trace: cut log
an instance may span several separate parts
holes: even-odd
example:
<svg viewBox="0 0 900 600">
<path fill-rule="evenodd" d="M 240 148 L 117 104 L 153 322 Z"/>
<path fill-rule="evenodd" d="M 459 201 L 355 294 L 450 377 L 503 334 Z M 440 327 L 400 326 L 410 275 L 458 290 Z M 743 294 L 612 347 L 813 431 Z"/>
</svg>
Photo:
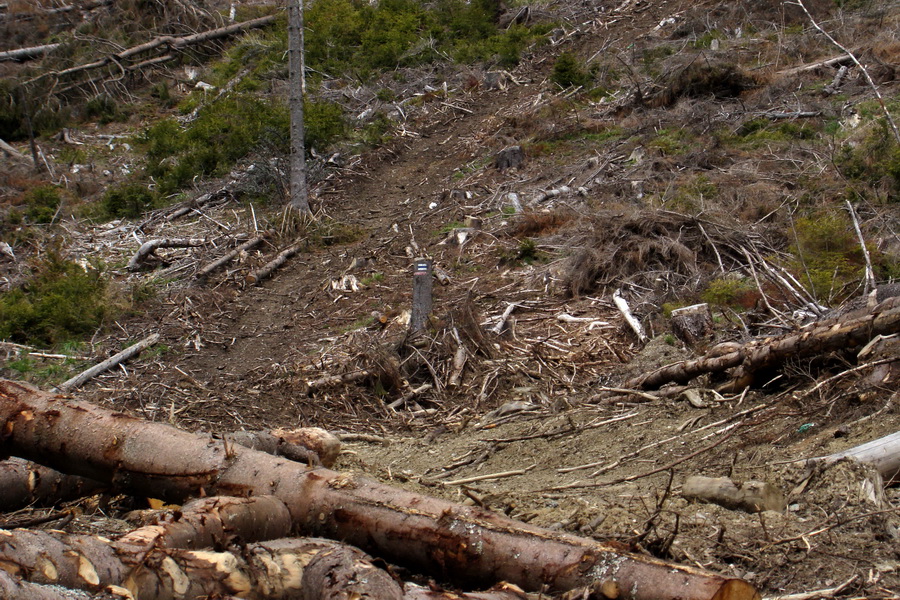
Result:
<svg viewBox="0 0 900 600">
<path fill-rule="evenodd" d="M 714 503 L 732 510 L 740 510 L 751 513 L 761 512 L 769 510 L 781 512 L 786 506 L 784 495 L 777 487 L 768 483 L 756 481 L 735 482 L 729 478 L 715 478 L 699 476 L 693 476 L 684 481 L 682 488 L 682 495 L 687 499 L 695 499 Z"/>
<path fill-rule="evenodd" d="M 101 492 L 109 487 L 96 481 L 72 475 L 68 475 L 16 457 L 0 462 L 0 511 L 10 512 L 31 505 L 49 505 Z"/>
<path fill-rule="evenodd" d="M 124 491 L 178 501 L 197 495 L 274 495 L 288 506 L 294 525 L 305 534 L 340 539 L 390 561 L 433 574 L 464 587 L 486 587 L 503 580 L 533 591 L 562 592 L 601 581 L 610 581 L 634 600 L 758 599 L 756 590 L 744 581 L 631 553 L 622 543 L 602 542 L 531 526 L 479 508 L 469 507 L 387 486 L 349 474 L 308 467 L 267 454 L 211 440 L 208 436 L 193 434 L 46 393 L 17 382 L 0 379 L 0 450 L 35 460 L 57 469 L 109 482 Z"/>
<path fill-rule="evenodd" d="M 5 61 L 27 61 L 42 56 L 51 52 L 62 45 L 59 43 L 50 44 L 21 48 L 0 52 L 0 62 Z"/>
<path fill-rule="evenodd" d="M 900 483 L 900 431 L 858 446 L 826 456 L 814 458 L 806 462 L 811 465 L 822 463 L 829 464 L 845 458 L 852 458 L 864 463 L 871 464 L 880 473 L 886 484 L 895 483 Z"/>
<path fill-rule="evenodd" d="M 330 467 L 335 463 L 341 452 L 341 443 L 338 438 L 324 429 L 312 427 L 291 430 L 279 429 L 274 429 L 270 431 L 257 431 L 253 432 L 241 431 L 226 435 L 225 439 L 251 449 L 259 450 L 278 456 L 283 456 L 291 460 L 308 464 Z"/>
<path fill-rule="evenodd" d="M 112 586 L 125 588 L 135 600 L 191 600 L 212 596 L 231 595 L 264 599 L 302 598 L 306 600 L 321 600 L 363 598 L 371 600 L 402 600 L 402 590 L 388 573 L 375 567 L 362 551 L 333 541 L 309 538 L 276 540 L 248 545 L 238 553 L 151 547 L 136 554 L 117 548 L 117 544 L 101 537 L 19 529 L 10 531 L 0 530 L 0 561 L 4 572 L 32 583 L 60 585 L 94 592 Z"/>
<path fill-rule="evenodd" d="M 136 254 L 132 257 L 127 266 L 128 271 L 137 271 L 141 269 L 149 258 L 160 248 L 195 247 L 205 245 L 208 241 L 201 239 L 173 238 L 163 238 L 150 240 L 142 244 Z"/>
<path fill-rule="evenodd" d="M 745 387 L 751 383 L 753 373 L 760 369 L 778 364 L 786 359 L 810 356 L 832 351 L 860 347 L 877 335 L 889 335 L 900 332 L 900 297 L 891 297 L 875 306 L 862 316 L 857 316 L 853 313 L 833 319 L 821 320 L 800 331 L 761 340 L 754 340 L 736 348 L 731 347 L 722 355 L 720 347 L 713 347 L 703 358 L 671 364 L 627 382 L 624 387 L 648 390 L 658 388 L 670 382 L 683 384 L 702 374 L 722 372 L 733 367 L 740 367 L 733 377 L 737 387 Z"/>
<path fill-rule="evenodd" d="M 161 335 L 154 333 L 104 361 L 90 368 L 59 385 L 60 391 L 70 391 L 76 389 L 92 378 L 128 360 L 159 341 Z"/>
<path fill-rule="evenodd" d="M 674 335 L 689 346 L 694 346 L 711 339 L 713 332 L 712 317 L 708 305 L 704 303 L 675 309 L 671 313 L 671 324 Z"/>
<path fill-rule="evenodd" d="M 271 540 L 285 537 L 290 534 L 292 526 L 290 514 L 284 503 L 272 496 L 260 496 L 251 498 L 215 497 L 194 500 L 183 506 L 176 515 L 166 511 L 159 515 L 157 523 L 141 527 L 126 534 L 112 544 L 120 558 L 132 556 L 137 563 L 142 555 L 155 548 L 198 550 L 210 547 L 224 548 L 239 540 L 243 543 Z"/>
</svg>

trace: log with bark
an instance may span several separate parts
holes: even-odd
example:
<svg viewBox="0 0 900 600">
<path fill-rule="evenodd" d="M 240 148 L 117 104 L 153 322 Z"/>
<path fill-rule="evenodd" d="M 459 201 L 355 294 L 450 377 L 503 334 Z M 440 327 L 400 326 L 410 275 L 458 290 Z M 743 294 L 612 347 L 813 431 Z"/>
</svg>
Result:
<svg viewBox="0 0 900 600">
<path fill-rule="evenodd" d="M 341 448 L 341 442 L 337 437 L 323 429 L 315 427 L 308 427 L 290 430 L 276 429 L 268 431 L 240 431 L 224 436 L 225 440 L 250 448 L 278 456 L 283 456 L 293 461 L 328 467 L 333 466 L 340 454 Z"/>
<path fill-rule="evenodd" d="M 76 389 L 92 378 L 128 360 L 158 342 L 160 338 L 159 334 L 154 333 L 109 358 L 62 383 L 58 388 L 62 391 L 68 391 Z"/>
<path fill-rule="evenodd" d="M 152 423 L 51 394 L 12 381 L 0 380 L 0 451 L 28 458 L 58 469 L 108 482 L 120 490 L 178 501 L 197 495 L 274 495 L 288 506 L 294 525 L 304 534 L 345 541 L 384 559 L 424 571 L 466 587 L 485 587 L 504 580 L 528 590 L 559 592 L 606 582 L 634 600 L 755 599 L 759 594 L 747 582 L 629 552 L 623 544 L 602 542 L 531 526 L 491 512 L 405 491 L 348 474 L 310 467 L 161 424 Z"/>
<path fill-rule="evenodd" d="M 867 311 L 862 316 L 852 313 L 837 318 L 818 321 L 798 332 L 752 341 L 740 346 L 718 346 L 713 348 L 702 358 L 672 364 L 631 380 L 624 387 L 647 390 L 656 389 L 670 382 L 683 384 L 700 375 L 708 373 L 719 373 L 731 368 L 738 367 L 732 377 L 731 389 L 742 389 L 751 384 L 755 372 L 782 362 L 787 359 L 811 356 L 837 350 L 859 348 L 878 335 L 889 335 L 900 332 L 900 296 L 886 299 Z"/>
<path fill-rule="evenodd" d="M 247 252 L 259 245 L 268 237 L 274 233 L 273 231 L 268 231 L 247 241 L 235 248 L 218 259 L 206 265 L 199 270 L 196 275 L 199 278 L 205 278 L 213 272 L 226 264 L 242 253 Z"/>
<path fill-rule="evenodd" d="M 31 505 L 44 505 L 66 500 L 70 500 L 102 491 L 107 487 L 99 482 L 81 477 L 61 473 L 49 468 L 16 457 L 0 462 L 0 511 L 12 511 Z"/>
</svg>

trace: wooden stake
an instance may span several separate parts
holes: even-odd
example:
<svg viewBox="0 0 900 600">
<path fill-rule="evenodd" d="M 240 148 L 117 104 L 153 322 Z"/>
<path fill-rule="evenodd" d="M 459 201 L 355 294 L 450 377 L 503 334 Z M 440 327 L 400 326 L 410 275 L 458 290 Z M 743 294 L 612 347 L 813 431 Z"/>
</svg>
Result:
<svg viewBox="0 0 900 600">
<path fill-rule="evenodd" d="M 416 258 L 415 263 L 415 268 L 413 276 L 413 297 L 409 333 L 414 334 L 425 329 L 425 325 L 432 310 L 432 260 L 425 258 Z"/>
</svg>

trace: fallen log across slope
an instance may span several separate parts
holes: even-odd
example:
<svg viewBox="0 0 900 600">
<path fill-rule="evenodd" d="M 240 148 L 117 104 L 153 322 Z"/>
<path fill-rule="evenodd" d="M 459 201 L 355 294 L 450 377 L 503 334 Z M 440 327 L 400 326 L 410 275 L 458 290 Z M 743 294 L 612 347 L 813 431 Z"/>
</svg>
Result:
<svg viewBox="0 0 900 600">
<path fill-rule="evenodd" d="M 310 467 L 161 424 L 148 422 L 43 392 L 19 383 L 0 379 L 0 452 L 22 456 L 60 470 L 110 482 L 120 490 L 180 501 L 197 495 L 273 495 L 287 504 L 294 526 L 304 534 L 347 542 L 384 559 L 433 574 L 463 587 L 485 587 L 504 580 L 527 590 L 561 592 L 606 582 L 620 590 L 624 599 L 738 600 L 759 598 L 755 589 L 744 581 L 631 553 L 623 544 L 601 542 L 535 527 L 483 510 L 409 492 L 344 473 Z"/>
<path fill-rule="evenodd" d="M 751 383 L 754 372 L 779 363 L 789 358 L 811 356 L 841 349 L 860 348 L 877 335 L 889 335 L 900 332 L 900 295 L 884 300 L 862 316 L 852 314 L 841 317 L 819 321 L 799 332 L 752 341 L 724 353 L 716 346 L 702 358 L 671 364 L 631 380 L 624 387 L 647 390 L 656 389 L 668 383 L 686 383 L 699 375 L 722 372 L 730 368 L 739 367 L 733 378 L 732 387 L 738 388 L 745 387 Z"/>
</svg>

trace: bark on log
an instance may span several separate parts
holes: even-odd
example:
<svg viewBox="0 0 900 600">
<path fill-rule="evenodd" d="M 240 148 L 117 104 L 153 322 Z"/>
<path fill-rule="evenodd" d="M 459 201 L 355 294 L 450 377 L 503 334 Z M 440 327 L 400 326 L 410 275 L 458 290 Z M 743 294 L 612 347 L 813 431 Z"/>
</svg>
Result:
<svg viewBox="0 0 900 600">
<path fill-rule="evenodd" d="M 205 245 L 207 242 L 203 239 L 171 238 L 165 238 L 150 240 L 142 244 L 136 254 L 132 257 L 127 266 L 128 271 L 138 271 L 155 251 L 161 248 L 194 247 Z"/>
<path fill-rule="evenodd" d="M 877 335 L 889 335 L 900 331 L 900 297 L 892 297 L 880 303 L 863 316 L 848 315 L 842 318 L 823 320 L 815 323 L 800 332 L 753 341 L 719 356 L 717 348 L 713 348 L 703 358 L 671 364 L 627 382 L 624 387 L 647 390 L 656 389 L 669 382 L 683 384 L 702 374 L 721 372 L 734 367 L 740 367 L 733 378 L 745 388 L 752 380 L 752 374 L 759 369 L 776 364 L 788 358 L 797 358 L 842 349 L 851 349 L 863 345 Z"/>
<path fill-rule="evenodd" d="M 159 334 L 154 333 L 106 360 L 90 368 L 78 375 L 62 383 L 58 388 L 62 391 L 68 391 L 76 389 L 92 378 L 129 359 L 135 356 L 147 348 L 157 343 L 160 338 Z"/>
<path fill-rule="evenodd" d="M 193 600 L 210 596 L 233 595 L 245 598 L 284 600 L 299 598 L 306 600 L 322 600 L 364 598 L 368 600 L 402 600 L 402 589 L 387 573 L 375 567 L 363 552 L 334 541 L 310 538 L 277 540 L 251 544 L 238 553 L 153 547 L 137 554 L 121 550 L 108 540 L 100 537 L 19 529 L 10 531 L 0 530 L 0 565 L 3 571 L 32 583 L 50 584 L 96 592 L 112 586 L 126 588 L 135 600 Z"/>
<path fill-rule="evenodd" d="M 811 464 L 822 463 L 829 464 L 845 458 L 853 458 L 864 463 L 872 464 L 881 475 L 886 484 L 894 483 L 900 483 L 900 431 L 858 446 L 826 456 L 811 459 L 806 463 Z"/>
<path fill-rule="evenodd" d="M 94 596 L 83 591 L 67 589 L 56 586 L 41 585 L 23 581 L 12 576 L 0 568 L 0 598 L 7 600 L 92 600 Z"/>
<path fill-rule="evenodd" d="M 11 157 L 20 161 L 31 162 L 26 156 L 18 152 L 14 147 L 10 145 L 6 142 L 0 138 L 0 150 L 7 154 Z"/>
<path fill-rule="evenodd" d="M 0 463 L 0 511 L 10 512 L 31 505 L 46 505 L 97 493 L 108 487 L 97 481 L 61 473 L 52 469 L 18 458 L 11 458 Z"/>
<path fill-rule="evenodd" d="M 729 478 L 715 478 L 699 476 L 693 476 L 684 481 L 682 488 L 682 495 L 687 499 L 697 499 L 717 504 L 732 510 L 740 510 L 751 513 L 762 512 L 768 510 L 783 511 L 786 505 L 783 493 L 776 487 L 766 482 L 750 481 L 736 483 Z"/>
<path fill-rule="evenodd" d="M 112 544 L 120 557 L 133 557 L 139 563 L 141 555 L 155 548 L 166 549 L 200 550 L 206 548 L 225 548 L 239 540 L 243 543 L 271 540 L 288 536 L 292 530 L 291 516 L 285 504 L 273 496 L 260 496 L 248 498 L 228 497 L 214 497 L 194 500 L 184 505 L 176 516 L 169 512 L 159 514 L 157 523 L 141 527 L 126 534 Z"/>
<path fill-rule="evenodd" d="M 519 587 L 506 583 L 500 584 L 488 591 L 482 592 L 459 593 L 442 590 L 434 590 L 407 582 L 404 586 L 404 600 L 527 600 L 527 595 Z"/>
<path fill-rule="evenodd" d="M 43 392 L 19 383 L 0 379 L 0 450 L 26 457 L 62 470 L 110 482 L 121 489 L 177 501 L 195 495 L 274 495 L 287 504 L 295 526 L 305 533 L 351 543 L 387 560 L 422 570 L 464 586 L 483 587 L 505 580 L 528 590 L 564 591 L 608 580 L 632 600 L 755 599 L 759 594 L 746 582 L 632 553 L 623 544 L 601 542 L 531 526 L 479 508 L 463 506 L 322 468 L 310 468 L 282 459 L 179 430 L 163 424 L 151 423 Z"/>
<path fill-rule="evenodd" d="M 268 431 L 257 431 L 253 432 L 241 431 L 226 435 L 225 439 L 251 449 L 258 450 L 277 456 L 283 456 L 291 460 L 302 463 L 329 467 L 333 466 L 341 452 L 341 443 L 338 438 L 324 429 L 312 427 L 291 430 L 275 429 Z"/>
</svg>

